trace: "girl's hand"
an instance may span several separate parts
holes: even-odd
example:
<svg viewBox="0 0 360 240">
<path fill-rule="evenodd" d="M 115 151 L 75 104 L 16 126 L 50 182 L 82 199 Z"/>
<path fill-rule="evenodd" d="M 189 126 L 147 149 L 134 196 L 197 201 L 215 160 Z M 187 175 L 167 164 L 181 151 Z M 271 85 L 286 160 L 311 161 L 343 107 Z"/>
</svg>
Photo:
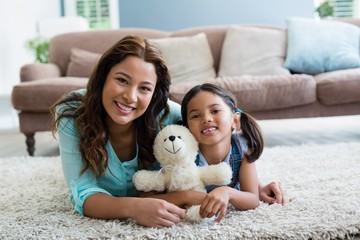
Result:
<svg viewBox="0 0 360 240">
<path fill-rule="evenodd" d="M 185 210 L 180 208 L 175 205 L 164 200 L 152 198 L 139 198 L 137 204 L 134 205 L 132 218 L 136 220 L 140 224 L 144 226 L 159 228 L 166 227 L 171 227 L 177 223 L 179 223 L 181 219 L 185 217 Z"/>
<path fill-rule="evenodd" d="M 218 213 L 219 214 L 217 218 L 216 217 L 215 222 L 217 222 L 221 221 L 224 217 L 226 213 L 229 200 L 229 195 L 228 188 L 230 187 L 224 186 L 220 187 L 218 187 L 213 190 L 209 193 L 206 196 L 201 205 L 200 210 L 200 214 L 202 217 L 206 217 L 210 218 L 214 216 L 214 215 Z"/>
<path fill-rule="evenodd" d="M 282 187 L 280 182 L 276 182 L 274 181 L 264 186 L 259 186 L 259 194 L 260 200 L 266 202 L 270 204 L 276 203 L 284 205 L 286 202 L 286 194 Z"/>
</svg>

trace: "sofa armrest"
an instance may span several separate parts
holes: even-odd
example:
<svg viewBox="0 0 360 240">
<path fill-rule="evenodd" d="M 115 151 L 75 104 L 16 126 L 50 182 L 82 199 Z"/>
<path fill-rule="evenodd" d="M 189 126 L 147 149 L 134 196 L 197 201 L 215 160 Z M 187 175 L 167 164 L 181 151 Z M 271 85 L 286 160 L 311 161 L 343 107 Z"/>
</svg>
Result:
<svg viewBox="0 0 360 240">
<path fill-rule="evenodd" d="M 31 64 L 27 64 L 22 66 L 20 70 L 20 78 L 21 82 L 33 81 L 33 80 L 45 78 L 50 77 L 60 77 L 61 73 L 60 68 L 56 65 L 52 63 L 43 64 L 37 63 L 33 63 Z"/>
</svg>

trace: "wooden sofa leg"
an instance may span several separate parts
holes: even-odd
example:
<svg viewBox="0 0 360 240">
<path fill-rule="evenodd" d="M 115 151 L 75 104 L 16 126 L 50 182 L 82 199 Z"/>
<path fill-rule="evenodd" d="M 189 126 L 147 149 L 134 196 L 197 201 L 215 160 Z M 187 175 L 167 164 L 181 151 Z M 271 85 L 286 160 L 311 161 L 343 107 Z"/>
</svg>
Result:
<svg viewBox="0 0 360 240">
<path fill-rule="evenodd" d="M 25 134 L 26 138 L 26 142 L 28 154 L 31 156 L 34 156 L 35 148 L 35 141 L 34 134 L 36 133 L 27 133 Z"/>
</svg>

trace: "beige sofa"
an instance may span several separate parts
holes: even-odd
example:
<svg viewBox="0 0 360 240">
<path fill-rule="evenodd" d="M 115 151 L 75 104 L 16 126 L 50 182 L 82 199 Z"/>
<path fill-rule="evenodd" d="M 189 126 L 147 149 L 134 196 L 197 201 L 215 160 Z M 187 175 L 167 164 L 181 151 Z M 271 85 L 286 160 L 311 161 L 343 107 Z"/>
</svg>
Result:
<svg viewBox="0 0 360 240">
<path fill-rule="evenodd" d="M 19 112 L 20 130 L 26 137 L 27 149 L 30 155 L 34 155 L 35 147 L 34 134 L 39 131 L 49 131 L 51 119 L 49 112 L 49 107 L 64 94 L 72 90 L 86 87 L 89 74 L 101 54 L 119 39 L 129 34 L 135 34 L 154 40 L 154 44 L 165 44 L 154 39 L 164 39 L 188 36 L 193 36 L 199 33 L 205 33 L 210 50 L 212 68 L 209 75 L 198 79 L 190 77 L 181 82 L 178 75 L 170 88 L 170 98 L 180 103 L 184 94 L 193 86 L 202 82 L 214 82 L 232 91 L 237 98 L 240 107 L 249 112 L 259 119 L 272 119 L 327 116 L 360 114 L 360 68 L 354 68 L 329 72 L 313 75 L 299 73 L 295 74 L 283 69 L 281 65 L 281 58 L 285 58 L 285 50 L 270 61 L 270 65 L 277 61 L 279 73 L 271 73 L 275 68 L 270 66 L 270 72 L 243 74 L 232 76 L 219 76 L 220 69 L 225 67 L 221 63 L 224 40 L 227 32 L 231 26 L 210 26 L 178 30 L 174 32 L 166 32 L 152 29 L 124 28 L 119 29 L 70 33 L 57 36 L 50 41 L 50 64 L 28 64 L 22 67 L 20 73 L 21 83 L 13 87 L 12 98 L 13 106 Z M 261 26 L 239 25 L 238 26 L 260 30 L 260 34 L 269 30 L 274 30 L 285 36 L 285 41 L 278 44 L 286 48 L 286 29 L 273 26 Z M 182 71 L 180 66 L 173 66 L 179 60 L 176 58 L 171 60 L 170 69 L 180 67 L 172 71 L 172 75 L 176 76 L 176 71 Z M 201 64 L 190 70 L 188 76 L 198 75 L 193 72 L 202 67 Z M 360 27 L 360 19 L 348 19 L 347 21 Z M 169 51 L 165 49 L 163 54 L 169 57 Z M 252 66 L 255 71 L 263 66 Z M 250 68 L 246 66 L 242 66 L 245 70 Z"/>
</svg>

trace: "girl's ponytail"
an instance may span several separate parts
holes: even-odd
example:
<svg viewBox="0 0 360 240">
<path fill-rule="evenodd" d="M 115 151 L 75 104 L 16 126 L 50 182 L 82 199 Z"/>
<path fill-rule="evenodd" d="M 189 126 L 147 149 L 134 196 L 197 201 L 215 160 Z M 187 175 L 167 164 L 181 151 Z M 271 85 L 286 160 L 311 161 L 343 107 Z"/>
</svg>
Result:
<svg viewBox="0 0 360 240">
<path fill-rule="evenodd" d="M 261 128 L 260 127 L 252 116 L 244 112 L 240 112 L 241 116 L 240 121 L 241 129 L 244 136 L 247 140 L 248 142 L 248 146 L 250 150 L 250 155 L 246 154 L 246 156 L 249 162 L 253 162 L 258 159 L 261 155 L 264 147 L 264 140 Z"/>
</svg>

